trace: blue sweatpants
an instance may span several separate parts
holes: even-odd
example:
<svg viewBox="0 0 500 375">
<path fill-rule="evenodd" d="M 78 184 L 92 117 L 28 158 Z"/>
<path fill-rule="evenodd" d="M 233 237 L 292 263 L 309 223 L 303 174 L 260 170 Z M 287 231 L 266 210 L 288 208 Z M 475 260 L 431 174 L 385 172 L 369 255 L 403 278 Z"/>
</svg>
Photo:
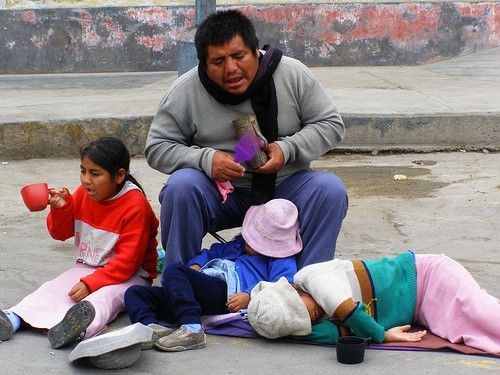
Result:
<svg viewBox="0 0 500 375">
<path fill-rule="evenodd" d="M 213 180 L 209 178 L 201 171 L 190 168 L 185 168 L 174 172 L 167 181 L 159 195 L 161 206 L 160 216 L 162 245 L 166 252 L 165 265 L 177 263 L 185 263 L 200 252 L 203 238 L 207 233 L 241 226 L 245 214 L 250 204 L 250 189 L 237 189 L 229 195 L 227 201 L 223 203 Z M 299 214 L 299 222 L 304 249 L 296 256 L 299 270 L 306 265 L 333 259 L 337 240 L 343 220 L 347 213 L 348 201 L 346 190 L 340 178 L 330 173 L 308 170 L 295 173 L 276 187 L 275 198 L 289 199 L 297 206 Z"/>
<path fill-rule="evenodd" d="M 225 314 L 229 312 L 226 307 L 227 297 L 227 286 L 225 282 L 219 279 L 191 269 L 181 264 L 173 264 L 165 268 L 161 286 L 131 286 L 125 293 L 125 306 L 132 323 L 140 322 L 145 325 L 152 323 L 160 323 L 165 322 L 178 325 L 195 323 L 201 324 L 201 315 Z"/>
</svg>

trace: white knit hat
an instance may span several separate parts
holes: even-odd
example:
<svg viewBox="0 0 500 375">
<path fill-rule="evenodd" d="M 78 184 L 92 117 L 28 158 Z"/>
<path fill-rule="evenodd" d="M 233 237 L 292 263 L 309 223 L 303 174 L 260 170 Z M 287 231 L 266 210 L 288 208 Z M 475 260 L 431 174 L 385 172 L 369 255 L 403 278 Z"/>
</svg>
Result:
<svg viewBox="0 0 500 375">
<path fill-rule="evenodd" d="M 295 289 L 289 283 L 285 277 L 281 277 L 276 283 L 264 282 L 260 282 L 251 290 L 251 299 L 247 310 L 249 322 L 258 334 L 267 338 L 274 339 L 291 335 L 301 336 L 306 335 L 311 333 L 311 320 L 307 309 L 303 301 Z"/>
</svg>

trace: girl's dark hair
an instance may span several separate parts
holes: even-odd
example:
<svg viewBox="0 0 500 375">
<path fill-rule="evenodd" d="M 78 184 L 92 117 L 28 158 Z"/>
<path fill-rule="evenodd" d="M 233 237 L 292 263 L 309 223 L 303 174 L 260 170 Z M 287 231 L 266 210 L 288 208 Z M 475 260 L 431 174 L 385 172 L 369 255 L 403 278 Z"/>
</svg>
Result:
<svg viewBox="0 0 500 375">
<path fill-rule="evenodd" d="M 126 181 L 130 181 L 139 187 L 144 194 L 144 190 L 134 177 L 130 175 L 129 166 L 130 168 L 130 154 L 124 143 L 119 139 L 112 137 L 101 137 L 80 148 L 80 160 L 87 158 L 104 169 L 113 177 L 115 177 L 118 171 L 122 168 L 126 171 L 126 176 L 123 183 L 119 188 L 121 188 Z"/>
<path fill-rule="evenodd" d="M 204 65 L 206 65 L 207 50 L 209 45 L 221 45 L 231 40 L 235 36 L 240 34 L 246 46 L 252 50 L 255 55 L 259 42 L 253 25 L 250 19 L 237 10 L 232 9 L 213 13 L 206 18 L 198 27 L 195 36 L 195 43 L 198 60 Z"/>
</svg>

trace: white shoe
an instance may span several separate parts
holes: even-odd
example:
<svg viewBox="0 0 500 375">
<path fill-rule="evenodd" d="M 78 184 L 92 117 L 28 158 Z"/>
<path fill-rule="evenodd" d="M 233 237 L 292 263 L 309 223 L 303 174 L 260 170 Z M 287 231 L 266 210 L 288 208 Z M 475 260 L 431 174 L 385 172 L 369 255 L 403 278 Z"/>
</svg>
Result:
<svg viewBox="0 0 500 375">
<path fill-rule="evenodd" d="M 141 348 L 142 344 L 151 340 L 153 332 L 153 329 L 139 323 L 135 323 L 128 326 L 99 335 L 80 342 L 70 354 L 69 360 L 74 361 L 85 357 L 93 366 L 103 369 L 117 369 L 129 367 L 137 361 L 141 354 Z"/>
</svg>

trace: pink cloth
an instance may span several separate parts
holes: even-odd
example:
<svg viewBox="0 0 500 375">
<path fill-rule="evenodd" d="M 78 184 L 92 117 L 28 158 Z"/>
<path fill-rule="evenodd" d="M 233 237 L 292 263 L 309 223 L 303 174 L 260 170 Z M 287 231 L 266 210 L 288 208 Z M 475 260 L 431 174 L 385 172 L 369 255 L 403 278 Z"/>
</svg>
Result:
<svg viewBox="0 0 500 375">
<path fill-rule="evenodd" d="M 419 324 L 426 327 L 435 334 L 454 343 L 463 343 L 468 346 L 478 348 L 493 354 L 500 354 L 500 301 L 482 289 L 466 269 L 455 261 L 444 255 L 423 255 L 415 254 L 417 277 L 417 302 L 415 314 L 415 321 Z"/>
<path fill-rule="evenodd" d="M 16 305 L 9 309 L 21 317 L 28 324 L 36 328 L 49 329 L 61 321 L 69 308 L 75 304 L 67 295 L 70 289 L 84 277 L 94 272 L 95 268 L 84 264 L 77 264 L 54 279 L 44 283 L 35 291 L 27 296 Z M 86 331 L 85 338 L 95 336 L 105 329 L 108 323 L 115 319 L 124 308 L 124 292 L 132 285 L 148 285 L 144 279 L 138 276 L 134 276 L 127 281 L 120 284 L 104 286 L 83 299 L 92 302 L 96 312 L 96 316 Z"/>
<path fill-rule="evenodd" d="M 217 189 L 221 195 L 222 199 L 222 203 L 225 203 L 227 199 L 227 196 L 234 191 L 234 188 L 230 181 L 224 182 L 215 181 Z"/>
</svg>

